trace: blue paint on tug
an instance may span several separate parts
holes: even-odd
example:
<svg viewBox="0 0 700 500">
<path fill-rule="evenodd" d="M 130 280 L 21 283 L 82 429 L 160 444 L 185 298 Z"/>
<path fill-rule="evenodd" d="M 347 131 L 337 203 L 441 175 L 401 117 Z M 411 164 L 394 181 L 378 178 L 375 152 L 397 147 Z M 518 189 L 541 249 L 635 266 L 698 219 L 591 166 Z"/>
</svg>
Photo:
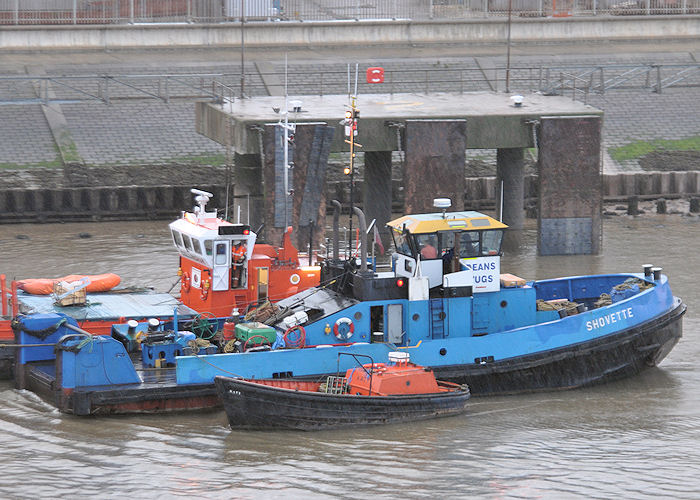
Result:
<svg viewBox="0 0 700 500">
<path fill-rule="evenodd" d="M 414 363 L 432 368 L 439 379 L 469 384 L 472 394 L 498 394 L 575 387 L 599 383 L 631 375 L 660 362 L 680 339 L 685 305 L 672 295 L 666 276 L 653 272 L 570 277 L 530 282 L 500 272 L 501 238 L 505 225 L 475 211 L 407 216 L 391 223 L 396 251 L 392 258 L 392 273 L 364 271 L 344 262 L 326 261 L 321 281 L 330 285 L 310 290 L 278 302 L 278 315 L 271 325 L 283 332 L 301 316 L 306 337 L 305 346 L 327 345 L 320 348 L 199 357 L 179 357 L 176 370 L 178 384 L 211 383 L 216 375 L 233 375 L 246 378 L 315 377 L 335 373 L 339 354 L 350 347 L 333 343 L 352 343 L 352 351 L 383 362 L 390 350 L 406 350 Z M 349 367 L 352 359 L 340 364 L 341 371 Z M 428 253 L 421 250 L 427 246 L 433 247 Z"/>
</svg>

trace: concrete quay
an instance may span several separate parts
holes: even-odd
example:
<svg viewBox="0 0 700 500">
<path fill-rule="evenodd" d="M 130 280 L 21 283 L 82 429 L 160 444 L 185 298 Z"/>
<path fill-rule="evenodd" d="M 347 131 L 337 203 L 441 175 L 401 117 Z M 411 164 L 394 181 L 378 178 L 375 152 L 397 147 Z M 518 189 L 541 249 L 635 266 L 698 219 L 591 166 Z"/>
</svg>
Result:
<svg viewBox="0 0 700 500">
<path fill-rule="evenodd" d="M 110 179 L 109 172 L 123 167 L 147 173 L 142 181 L 135 173 L 125 185 L 182 186 L 201 182 L 191 173 L 212 164 L 223 165 L 226 148 L 196 133 L 194 121 L 194 103 L 185 100 L 166 102 L 144 98 L 115 100 L 109 106 L 99 102 L 69 103 L 48 110 L 40 105 L 0 105 L 0 187 L 4 189 L 75 189 L 75 177 L 60 174 L 67 169 L 90 169 L 91 178 L 81 186 L 124 186 L 124 179 Z M 700 75 L 687 80 L 688 85 L 656 93 L 646 89 L 614 89 L 602 95 L 590 94 L 586 103 L 603 111 L 603 166 L 606 177 L 638 179 L 612 182 L 625 188 L 605 189 L 608 196 L 632 194 L 630 186 L 646 185 L 650 182 L 638 180 L 644 171 L 638 158 L 614 160 L 609 152 L 632 143 L 696 138 L 700 130 Z M 505 42 L 486 44 L 399 44 L 392 46 L 347 49 L 295 48 L 287 51 L 290 95 L 304 100 L 303 92 L 317 75 L 324 72 L 344 72 L 349 62 L 358 62 L 362 72 L 368 66 L 383 66 L 387 71 L 422 72 L 437 68 L 472 68 L 482 73 L 484 78 L 474 83 L 474 90 L 490 91 L 498 83 L 493 68 L 505 67 Z M 123 50 L 113 51 L 0 51 L 0 75 L 37 75 L 38 67 L 47 75 L 68 75 L 190 73 L 222 73 L 241 78 L 241 50 L 233 48 Z M 510 48 L 513 74 L 538 65 L 581 67 L 611 64 L 626 65 L 661 63 L 696 64 L 700 59 L 700 38 L 692 40 L 643 40 L 620 42 L 516 43 Z M 245 54 L 247 89 L 257 95 L 269 94 L 263 81 L 268 70 L 283 75 L 285 52 L 268 48 L 249 48 Z M 495 152 L 489 149 L 469 150 L 465 176 L 469 177 L 473 163 L 495 164 Z M 0 82 L 0 92 L 31 93 L 33 89 L 20 88 L 15 82 Z M 58 146 L 67 132 L 72 147 L 67 163 Z M 467 180 L 466 199 L 478 198 L 471 183 L 488 185 L 488 180 Z M 0 202 L 0 214 L 18 213 L 6 195 L 4 208 Z M 513 80 L 513 91 L 527 94 L 531 89 L 517 87 L 518 78 Z M 420 89 L 420 84 L 407 82 L 401 90 Z M 63 120 L 50 120 L 50 113 L 62 115 Z M 478 199 L 489 199 L 491 190 L 487 189 Z M 165 164 L 178 170 L 173 183 L 173 169 L 162 169 Z M 337 81 L 342 92 L 347 82 Z M 684 180 L 684 190 L 694 183 Z M 58 173 L 49 178 L 47 171 Z"/>
</svg>

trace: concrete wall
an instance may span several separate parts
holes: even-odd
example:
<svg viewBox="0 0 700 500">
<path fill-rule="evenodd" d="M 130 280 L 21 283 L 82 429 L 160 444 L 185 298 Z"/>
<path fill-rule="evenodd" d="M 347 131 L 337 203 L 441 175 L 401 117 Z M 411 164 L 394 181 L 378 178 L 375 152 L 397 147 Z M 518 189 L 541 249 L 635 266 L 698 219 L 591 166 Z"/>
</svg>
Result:
<svg viewBox="0 0 700 500">
<path fill-rule="evenodd" d="M 451 43 L 503 43 L 506 38 L 506 19 L 482 19 L 478 20 L 387 21 L 285 22 L 256 22 L 245 25 L 245 43 L 247 47 L 288 46 L 292 47 L 356 45 Z M 77 49 L 113 49 L 143 47 L 216 47 L 239 46 L 241 40 L 240 23 L 202 25 L 179 25 L 157 24 L 152 25 L 4 26 L 0 32 L 0 50 Z M 690 39 L 700 37 L 700 18 L 696 15 L 681 16 L 622 16 L 618 17 L 513 19 L 511 37 L 512 42 L 550 42 L 573 39 L 598 41 L 648 39 Z"/>
</svg>

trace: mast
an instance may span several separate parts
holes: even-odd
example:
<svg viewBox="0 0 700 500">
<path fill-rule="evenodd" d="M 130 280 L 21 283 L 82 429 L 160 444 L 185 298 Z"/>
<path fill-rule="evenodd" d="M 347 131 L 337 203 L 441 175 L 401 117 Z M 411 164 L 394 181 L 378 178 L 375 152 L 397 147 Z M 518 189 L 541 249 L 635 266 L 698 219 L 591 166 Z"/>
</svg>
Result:
<svg viewBox="0 0 700 500">
<path fill-rule="evenodd" d="M 345 127 L 345 135 L 350 138 L 344 141 L 350 145 L 350 156 L 349 167 L 345 169 L 345 174 L 350 176 L 350 210 L 349 217 L 348 260 L 352 255 L 353 227 L 354 199 L 354 169 L 355 147 L 362 147 L 362 145 L 355 142 L 355 137 L 358 132 L 359 109 L 357 107 L 357 92 L 358 64 L 356 64 L 355 85 L 355 91 L 354 95 L 350 95 L 350 109 L 346 110 L 344 123 Z M 349 65 L 348 68 L 348 88 L 350 87 L 349 76 Z"/>
</svg>

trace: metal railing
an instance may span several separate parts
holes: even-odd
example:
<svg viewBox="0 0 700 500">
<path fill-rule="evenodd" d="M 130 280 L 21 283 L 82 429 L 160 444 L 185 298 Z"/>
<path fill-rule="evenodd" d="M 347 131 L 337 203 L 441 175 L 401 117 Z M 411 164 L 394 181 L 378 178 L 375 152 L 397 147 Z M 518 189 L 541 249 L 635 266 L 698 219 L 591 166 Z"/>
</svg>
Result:
<svg viewBox="0 0 700 500">
<path fill-rule="evenodd" d="M 102 24 L 181 23 L 214 23 L 239 21 L 243 12 L 247 21 L 265 20 L 296 21 L 421 19 L 461 19 L 499 17 L 510 15 L 514 17 L 558 17 L 581 16 L 700 14 L 700 0 L 0 0 L 0 25 Z"/>
<path fill-rule="evenodd" d="M 167 103 L 176 100 L 184 101 L 207 100 L 220 103 L 229 102 L 241 96 L 241 73 L 226 73 L 176 74 L 132 74 L 53 76 L 0 76 L 0 105 L 17 104 L 67 104 L 94 101 L 110 104 L 118 101 L 144 99 L 156 99 Z M 510 91 L 526 93 L 537 92 L 549 95 L 566 95 L 585 102 L 591 93 L 602 94 L 617 89 L 645 89 L 656 93 L 671 88 L 700 87 L 700 63 L 686 64 L 658 64 L 579 66 L 516 66 L 510 68 Z M 480 91 L 505 91 L 505 67 L 490 68 L 486 73 L 479 67 L 447 68 L 429 68 L 397 69 L 385 68 L 383 84 L 358 83 L 358 94 L 382 93 L 387 94 L 410 92 L 430 93 L 445 92 L 458 93 Z M 347 86 L 347 72 L 343 70 L 311 70 L 296 67 L 288 76 L 290 93 L 296 95 L 322 95 L 343 93 Z M 264 80 L 284 78 L 284 73 L 260 73 L 247 69 L 246 96 L 268 95 Z"/>
</svg>

